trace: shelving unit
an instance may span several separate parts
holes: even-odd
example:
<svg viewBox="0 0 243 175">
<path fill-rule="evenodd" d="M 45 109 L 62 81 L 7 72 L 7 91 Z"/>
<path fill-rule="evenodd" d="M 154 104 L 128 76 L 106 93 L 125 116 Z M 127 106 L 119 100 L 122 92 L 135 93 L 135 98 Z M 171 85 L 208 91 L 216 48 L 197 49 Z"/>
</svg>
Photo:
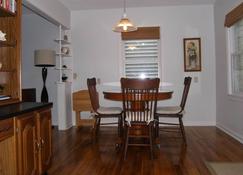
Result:
<svg viewBox="0 0 243 175">
<path fill-rule="evenodd" d="M 20 31 L 21 25 L 21 12 L 22 0 L 16 0 L 16 13 L 2 7 L 0 7 L 0 30 L 6 34 L 6 41 L 0 41 L 0 61 L 1 65 L 0 72 L 0 85 L 4 88 L 0 93 L 0 95 L 5 95 L 11 98 L 4 100 L 0 100 L 0 106 L 3 105 L 14 103 L 21 101 L 21 88 L 20 77 L 21 71 L 20 73 L 21 41 L 21 35 Z"/>
<path fill-rule="evenodd" d="M 65 130 L 71 127 L 72 125 L 72 84 L 73 72 L 72 67 L 73 69 L 72 61 L 72 57 L 70 54 L 70 48 L 71 42 L 68 40 L 64 40 L 64 36 L 62 27 L 60 25 L 59 27 L 59 38 L 54 40 L 58 45 L 57 54 L 56 52 L 57 59 L 56 68 L 55 68 L 59 73 L 59 78 L 57 82 L 56 81 L 57 89 L 57 103 L 58 129 L 61 130 Z M 62 47 L 67 47 L 69 48 L 69 52 L 68 54 L 62 53 Z M 62 78 L 63 74 L 64 74 L 68 77 L 67 81 L 63 81 Z M 65 65 L 67 67 L 62 67 Z"/>
<path fill-rule="evenodd" d="M 59 71 L 59 78 L 58 83 L 63 82 L 62 79 L 63 74 L 64 74 L 68 77 L 68 81 L 71 82 L 72 82 L 72 57 L 69 52 L 69 54 L 62 53 L 62 47 L 68 47 L 70 51 L 70 41 L 66 40 L 63 39 L 63 31 L 62 26 L 59 26 L 59 38 L 54 40 L 59 45 L 58 52 L 57 50 L 56 55 L 58 59 L 56 69 L 57 70 Z M 64 65 L 68 66 L 66 67 L 68 68 L 63 68 Z"/>
</svg>

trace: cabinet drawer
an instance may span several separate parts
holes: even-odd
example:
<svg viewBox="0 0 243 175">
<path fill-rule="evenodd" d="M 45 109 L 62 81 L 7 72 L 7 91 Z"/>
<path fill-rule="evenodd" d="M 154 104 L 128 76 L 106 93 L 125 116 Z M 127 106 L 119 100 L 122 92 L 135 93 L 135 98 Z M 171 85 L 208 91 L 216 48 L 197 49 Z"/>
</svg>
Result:
<svg viewBox="0 0 243 175">
<path fill-rule="evenodd" d="M 0 120 L 0 141 L 1 141 L 11 136 L 13 136 L 14 132 L 14 129 L 13 118 L 10 119 Z"/>
</svg>

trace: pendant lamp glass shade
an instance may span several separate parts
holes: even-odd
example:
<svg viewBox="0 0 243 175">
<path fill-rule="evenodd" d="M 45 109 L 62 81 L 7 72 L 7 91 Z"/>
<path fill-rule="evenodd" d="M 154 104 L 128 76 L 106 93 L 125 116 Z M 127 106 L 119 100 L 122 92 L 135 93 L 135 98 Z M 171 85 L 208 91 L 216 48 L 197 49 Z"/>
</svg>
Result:
<svg viewBox="0 0 243 175">
<path fill-rule="evenodd" d="M 126 13 L 126 7 L 125 0 L 124 1 L 124 11 L 123 16 L 122 18 L 112 30 L 115 32 L 127 32 L 136 31 L 137 29 L 137 27 L 127 18 Z"/>
</svg>

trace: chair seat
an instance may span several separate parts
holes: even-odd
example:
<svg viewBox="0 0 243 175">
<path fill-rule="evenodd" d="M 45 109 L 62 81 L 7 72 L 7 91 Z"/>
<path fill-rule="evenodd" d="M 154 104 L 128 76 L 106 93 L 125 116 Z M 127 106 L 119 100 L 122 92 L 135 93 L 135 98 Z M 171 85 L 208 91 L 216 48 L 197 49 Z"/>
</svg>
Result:
<svg viewBox="0 0 243 175">
<path fill-rule="evenodd" d="M 113 114 L 121 114 L 122 113 L 122 109 L 119 107 L 99 107 L 97 110 L 98 113 L 101 114 L 108 114 L 106 115 Z"/>
<path fill-rule="evenodd" d="M 149 114 L 151 113 L 149 111 L 146 116 L 144 113 L 138 113 L 140 112 L 134 113 L 129 113 L 129 111 L 126 115 L 125 121 L 128 122 L 128 125 L 131 126 L 131 122 L 135 122 L 133 121 L 139 122 L 143 122 L 147 123 L 148 126 L 150 122 L 153 121 L 154 121 L 154 116 Z"/>
<path fill-rule="evenodd" d="M 184 111 L 181 111 L 181 107 L 179 106 L 166 106 L 162 107 L 157 107 L 157 109 L 156 113 L 159 114 L 184 114 Z"/>
</svg>

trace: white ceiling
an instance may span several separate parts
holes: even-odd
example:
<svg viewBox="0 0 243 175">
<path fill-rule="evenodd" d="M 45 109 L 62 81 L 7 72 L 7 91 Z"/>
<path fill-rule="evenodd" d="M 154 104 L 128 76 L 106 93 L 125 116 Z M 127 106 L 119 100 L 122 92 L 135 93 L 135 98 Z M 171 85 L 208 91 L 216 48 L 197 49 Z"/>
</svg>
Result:
<svg viewBox="0 0 243 175">
<path fill-rule="evenodd" d="M 118 8 L 122 8 L 123 6 L 123 0 L 58 0 L 61 2 L 67 7 L 71 10 L 79 10 L 98 9 L 105 9 Z M 212 4 L 216 1 L 214 0 L 126 0 L 126 7 L 142 7 L 161 6 L 181 5 L 191 5 L 208 4 Z"/>
</svg>

